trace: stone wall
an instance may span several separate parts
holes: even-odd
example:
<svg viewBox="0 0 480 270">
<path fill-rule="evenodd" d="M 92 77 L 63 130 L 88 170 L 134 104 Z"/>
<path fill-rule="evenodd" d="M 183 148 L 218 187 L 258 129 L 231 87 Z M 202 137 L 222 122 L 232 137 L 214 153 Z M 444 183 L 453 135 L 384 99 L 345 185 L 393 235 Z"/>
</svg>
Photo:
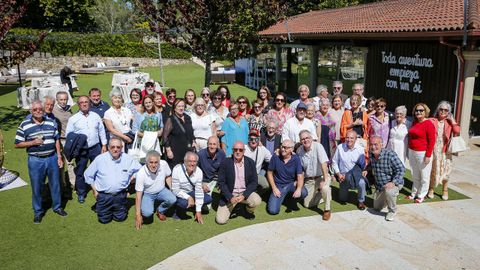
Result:
<svg viewBox="0 0 480 270">
<path fill-rule="evenodd" d="M 134 63 L 138 63 L 140 68 L 141 67 L 159 66 L 159 60 L 151 58 L 116 57 L 100 57 L 78 56 L 49 57 L 48 57 L 39 57 L 35 56 L 27 59 L 25 63 L 21 65 L 22 68 L 29 69 L 34 69 L 34 68 L 45 71 L 59 72 L 66 64 L 75 70 L 81 69 L 83 64 L 95 64 L 98 62 L 102 62 L 106 63 L 110 61 L 116 61 L 120 62 L 121 66 L 130 66 Z M 185 59 L 163 59 L 164 65 L 176 65 L 180 64 L 191 63 L 191 60 Z"/>
</svg>

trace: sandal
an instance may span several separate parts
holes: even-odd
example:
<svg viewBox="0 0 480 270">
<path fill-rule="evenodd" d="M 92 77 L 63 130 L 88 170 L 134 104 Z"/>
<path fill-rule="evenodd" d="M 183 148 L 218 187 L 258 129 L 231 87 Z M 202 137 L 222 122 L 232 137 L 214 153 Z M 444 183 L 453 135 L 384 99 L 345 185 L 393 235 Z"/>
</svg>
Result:
<svg viewBox="0 0 480 270">
<path fill-rule="evenodd" d="M 424 200 L 424 198 L 417 198 L 413 201 L 416 203 L 422 203 Z"/>
<path fill-rule="evenodd" d="M 427 196 L 428 198 L 433 199 L 434 197 L 434 190 L 433 189 L 429 189 Z"/>
</svg>

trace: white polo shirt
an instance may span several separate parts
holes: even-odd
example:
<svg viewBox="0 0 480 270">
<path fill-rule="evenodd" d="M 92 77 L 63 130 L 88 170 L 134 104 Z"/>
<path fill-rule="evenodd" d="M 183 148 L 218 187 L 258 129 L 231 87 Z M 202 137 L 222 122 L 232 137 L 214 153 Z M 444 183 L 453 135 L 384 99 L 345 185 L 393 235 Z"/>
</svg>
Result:
<svg viewBox="0 0 480 270">
<path fill-rule="evenodd" d="M 161 159 L 157 170 L 154 174 L 148 169 L 147 165 L 142 166 L 142 167 L 137 174 L 135 186 L 136 191 L 138 191 L 150 194 L 156 194 L 165 188 L 165 179 L 172 173 L 166 161 L 162 160 Z"/>
</svg>

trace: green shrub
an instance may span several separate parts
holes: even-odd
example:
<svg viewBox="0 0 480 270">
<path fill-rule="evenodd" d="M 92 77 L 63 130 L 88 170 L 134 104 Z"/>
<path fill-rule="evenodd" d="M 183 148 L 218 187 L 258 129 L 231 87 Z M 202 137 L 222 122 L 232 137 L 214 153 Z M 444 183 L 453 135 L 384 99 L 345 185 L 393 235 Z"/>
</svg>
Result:
<svg viewBox="0 0 480 270">
<path fill-rule="evenodd" d="M 47 35 L 37 51 L 42 52 L 49 53 L 53 56 L 74 56 L 83 55 L 113 57 L 150 57 L 154 58 L 158 57 L 158 51 L 156 43 L 148 44 L 143 43 L 142 34 L 119 34 L 97 33 L 52 32 Z M 30 41 L 35 40 L 39 33 L 39 30 L 17 28 L 10 30 L 5 39 L 7 46 L 18 41 Z M 188 59 L 192 54 L 181 48 L 176 47 L 168 43 L 161 43 L 162 58 L 177 59 Z"/>
</svg>

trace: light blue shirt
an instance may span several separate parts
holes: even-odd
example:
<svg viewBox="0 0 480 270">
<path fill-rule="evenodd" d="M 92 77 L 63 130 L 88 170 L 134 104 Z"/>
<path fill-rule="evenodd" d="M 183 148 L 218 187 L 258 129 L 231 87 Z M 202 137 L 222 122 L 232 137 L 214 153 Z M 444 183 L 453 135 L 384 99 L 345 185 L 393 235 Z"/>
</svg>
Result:
<svg viewBox="0 0 480 270">
<path fill-rule="evenodd" d="M 337 149 L 333 157 L 332 162 L 332 166 L 335 173 L 339 173 L 344 174 L 350 171 L 357 163 L 361 169 L 365 169 L 366 164 L 365 157 L 365 151 L 363 147 L 359 145 L 355 144 L 353 148 L 351 149 L 348 148 L 347 143 L 342 143 Z"/>
<path fill-rule="evenodd" d="M 130 182 L 131 177 L 137 173 L 142 166 L 140 163 L 127 154 L 121 153 L 120 157 L 116 160 L 114 160 L 109 151 L 96 157 L 84 173 L 85 182 L 90 185 L 94 184 L 95 188 L 98 192 L 112 193 L 116 193 L 126 189 Z"/>
<path fill-rule="evenodd" d="M 87 116 L 86 116 L 80 111 L 71 117 L 68 121 L 65 133 L 66 138 L 70 132 L 78 134 L 83 134 L 87 136 L 87 141 L 88 147 L 92 147 L 96 145 L 100 142 L 103 146 L 107 144 L 105 129 L 102 120 L 98 114 L 94 112 L 89 112 Z"/>
</svg>

